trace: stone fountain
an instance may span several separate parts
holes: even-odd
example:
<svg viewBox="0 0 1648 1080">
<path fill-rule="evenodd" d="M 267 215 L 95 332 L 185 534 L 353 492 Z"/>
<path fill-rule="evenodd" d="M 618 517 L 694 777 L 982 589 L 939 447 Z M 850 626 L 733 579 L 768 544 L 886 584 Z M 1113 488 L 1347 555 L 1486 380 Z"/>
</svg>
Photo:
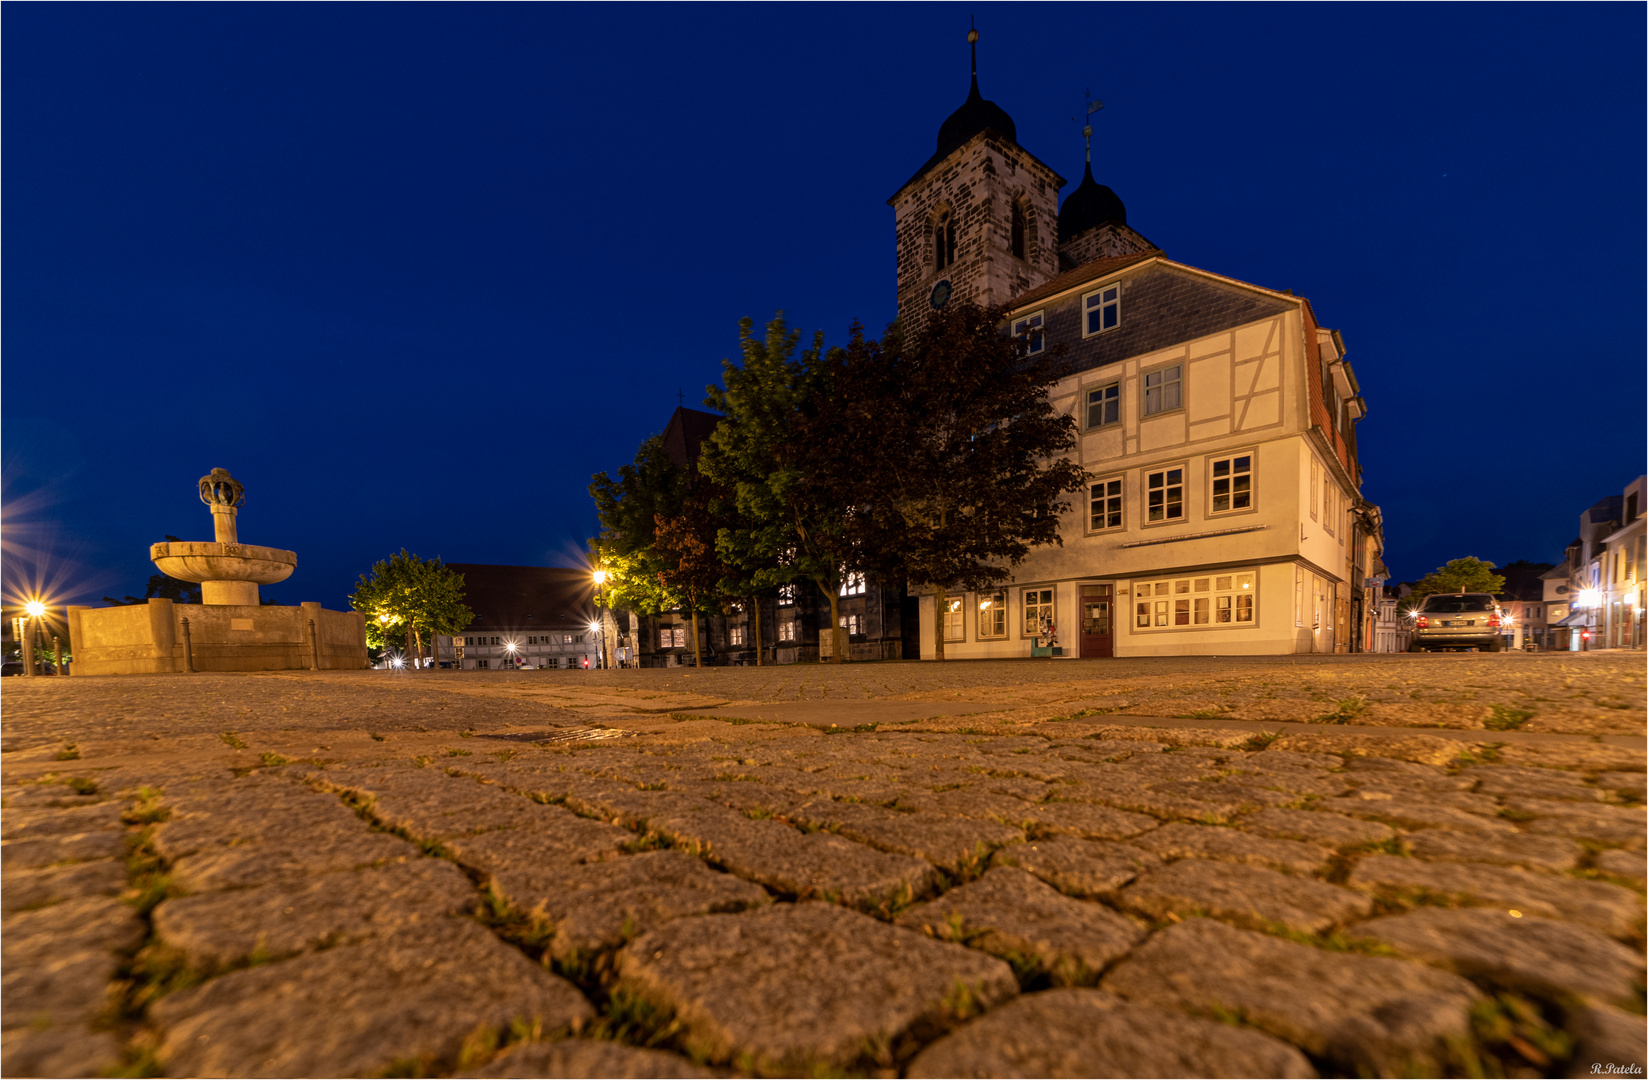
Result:
<svg viewBox="0 0 1648 1080">
<path fill-rule="evenodd" d="M 296 555 L 293 551 L 238 543 L 237 519 L 239 507 L 244 503 L 245 489 L 225 468 L 214 468 L 198 482 L 200 498 L 210 509 L 214 520 L 215 542 L 167 542 L 151 545 L 150 558 L 161 572 L 177 579 L 200 584 L 204 605 L 260 605 L 258 585 L 275 584 L 288 578 L 296 568 Z"/>
<path fill-rule="evenodd" d="M 216 468 L 198 481 L 199 496 L 214 516 L 214 542 L 171 541 L 151 545 L 150 560 L 167 576 L 201 585 L 201 604 L 180 604 L 154 597 L 147 604 L 99 608 L 70 606 L 67 610 L 75 674 L 98 674 L 360 668 L 367 667 L 364 620 L 360 613 L 325 610 L 318 602 L 287 606 L 260 603 L 259 586 L 285 581 L 296 569 L 297 557 L 293 551 L 239 543 L 237 515 L 245 500 L 245 487 L 225 469 Z"/>
</svg>

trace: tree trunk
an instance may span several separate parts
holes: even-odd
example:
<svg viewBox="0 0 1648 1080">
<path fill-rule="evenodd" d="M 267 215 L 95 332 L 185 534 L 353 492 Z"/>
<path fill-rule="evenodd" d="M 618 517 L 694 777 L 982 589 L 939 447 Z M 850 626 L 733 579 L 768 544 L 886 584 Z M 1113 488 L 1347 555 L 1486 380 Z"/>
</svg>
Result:
<svg viewBox="0 0 1648 1080">
<path fill-rule="evenodd" d="M 405 634 L 405 640 L 403 652 L 403 666 L 410 666 L 412 662 L 413 642 L 413 630 L 409 622 Z"/>
<path fill-rule="evenodd" d="M 414 626 L 413 631 L 415 668 L 420 671 L 423 670 L 422 659 L 422 649 L 421 632 Z"/>
<path fill-rule="evenodd" d="M 762 666 L 762 645 L 761 628 L 760 597 L 751 597 L 753 634 L 756 656 L 756 666 Z"/>
<path fill-rule="evenodd" d="M 830 620 L 830 628 L 832 636 L 832 651 L 831 664 L 837 664 L 845 663 L 843 657 L 845 638 L 841 631 L 838 607 L 838 589 L 832 588 L 827 590 L 829 598 Z"/>
<path fill-rule="evenodd" d="M 948 600 L 946 588 L 942 585 L 937 587 L 935 598 L 935 660 L 940 661 L 945 661 L 945 636 L 944 619 Z"/>
<path fill-rule="evenodd" d="M 695 660 L 695 667 L 702 669 L 702 657 L 699 633 L 699 614 L 695 603 L 692 608 L 692 631 Z"/>
</svg>

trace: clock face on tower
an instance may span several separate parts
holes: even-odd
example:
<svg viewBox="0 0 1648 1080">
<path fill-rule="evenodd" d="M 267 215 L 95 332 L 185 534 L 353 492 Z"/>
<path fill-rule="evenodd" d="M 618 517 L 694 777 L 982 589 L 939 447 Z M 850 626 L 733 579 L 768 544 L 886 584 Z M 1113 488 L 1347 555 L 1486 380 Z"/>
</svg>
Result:
<svg viewBox="0 0 1648 1080">
<path fill-rule="evenodd" d="M 951 283 L 946 279 L 936 283 L 931 290 L 929 299 L 931 308 L 936 311 L 942 309 L 951 297 L 952 289 Z"/>
</svg>

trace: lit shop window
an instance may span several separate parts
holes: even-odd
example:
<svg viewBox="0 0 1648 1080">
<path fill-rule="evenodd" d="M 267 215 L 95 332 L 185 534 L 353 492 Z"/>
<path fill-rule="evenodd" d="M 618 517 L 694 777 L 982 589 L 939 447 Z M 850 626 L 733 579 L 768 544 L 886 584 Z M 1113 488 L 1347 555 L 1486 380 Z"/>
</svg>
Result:
<svg viewBox="0 0 1648 1080">
<path fill-rule="evenodd" d="M 1135 630 L 1207 629 L 1226 628 L 1255 622 L 1256 602 L 1256 574 L 1252 571 L 1152 581 L 1134 581 Z"/>
</svg>

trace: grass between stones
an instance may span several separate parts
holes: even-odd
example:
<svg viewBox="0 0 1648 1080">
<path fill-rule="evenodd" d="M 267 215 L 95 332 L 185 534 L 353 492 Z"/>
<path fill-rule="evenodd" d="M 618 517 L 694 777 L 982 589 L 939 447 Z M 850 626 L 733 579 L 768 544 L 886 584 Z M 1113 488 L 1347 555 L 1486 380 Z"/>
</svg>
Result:
<svg viewBox="0 0 1648 1080">
<path fill-rule="evenodd" d="M 1471 1037 L 1467 1039 L 1453 1038 L 1448 1043 L 1449 1073 L 1465 1077 L 1497 1077 L 1529 1075 L 1531 1066 L 1535 1075 L 1570 1075 L 1566 1072 L 1551 1072 L 1570 1057 L 1574 1050 L 1573 1039 L 1561 1029 L 1557 1009 L 1534 1002 L 1516 994 L 1499 992 L 1477 1003 L 1470 1011 Z"/>
<path fill-rule="evenodd" d="M 122 1062 L 113 1075 L 124 1077 L 156 1077 L 164 1074 L 157 1056 L 158 1034 L 146 1027 L 147 1010 L 157 998 L 199 983 L 208 974 L 192 968 L 183 954 L 160 943 L 153 928 L 152 911 L 161 902 L 180 893 L 153 844 L 154 827 L 171 816 L 160 789 L 146 786 L 139 788 L 134 801 L 121 818 L 127 826 L 127 864 L 128 886 L 122 898 L 134 908 L 144 927 L 143 937 L 134 949 L 123 954 L 113 984 L 111 1002 L 101 1021 L 121 1035 L 125 1043 Z"/>
<path fill-rule="evenodd" d="M 1533 711 L 1513 708 L 1508 706 L 1496 704 L 1490 707 L 1491 716 L 1482 723 L 1485 728 L 1498 731 L 1517 730 L 1535 715 Z"/>
</svg>

